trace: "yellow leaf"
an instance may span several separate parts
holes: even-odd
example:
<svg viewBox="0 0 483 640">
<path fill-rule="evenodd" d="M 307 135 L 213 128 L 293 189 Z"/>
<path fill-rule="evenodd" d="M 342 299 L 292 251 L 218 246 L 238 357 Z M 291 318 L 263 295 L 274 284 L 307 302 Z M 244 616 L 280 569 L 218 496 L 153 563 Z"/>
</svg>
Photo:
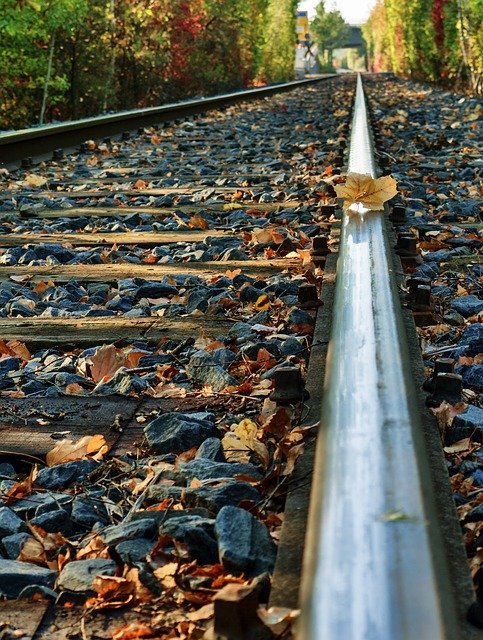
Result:
<svg viewBox="0 0 483 640">
<path fill-rule="evenodd" d="M 24 186 L 35 187 L 39 187 L 43 185 L 47 182 L 47 178 L 40 176 L 32 174 L 29 174 L 26 178 L 23 183 Z"/>
<path fill-rule="evenodd" d="M 224 435 L 221 441 L 222 446 L 225 457 L 228 462 L 236 462 L 245 463 L 250 461 L 250 450 L 233 432 L 229 432 Z"/>
<path fill-rule="evenodd" d="M 362 204 L 366 209 L 373 210 L 383 210 L 384 202 L 394 197 L 397 193 L 397 184 L 395 179 L 390 176 L 385 176 L 375 179 L 368 175 L 356 173 L 349 173 L 346 177 L 346 182 L 342 184 L 338 184 L 334 187 L 338 197 L 344 199 L 343 207 L 347 210 L 355 204 Z"/>
<path fill-rule="evenodd" d="M 258 311 L 264 311 L 269 309 L 270 307 L 270 302 L 268 297 L 266 294 L 262 294 L 264 295 L 259 296 L 255 303 L 255 309 Z"/>
<path fill-rule="evenodd" d="M 255 453 L 264 467 L 267 468 L 270 460 L 268 450 L 264 444 L 257 439 L 258 428 L 256 423 L 249 419 L 243 419 L 234 429 L 233 433 L 240 441 L 242 445 L 243 445 Z"/>
<path fill-rule="evenodd" d="M 46 454 L 46 462 L 49 467 L 54 465 L 84 458 L 88 456 L 94 458 L 100 458 L 109 450 L 109 446 L 106 441 L 103 435 L 98 434 L 90 436 L 85 436 L 75 443 L 67 439 L 61 441 L 50 451 Z"/>
<path fill-rule="evenodd" d="M 242 208 L 242 205 L 235 203 L 229 203 L 223 205 L 223 210 L 228 211 L 229 211 Z"/>
</svg>

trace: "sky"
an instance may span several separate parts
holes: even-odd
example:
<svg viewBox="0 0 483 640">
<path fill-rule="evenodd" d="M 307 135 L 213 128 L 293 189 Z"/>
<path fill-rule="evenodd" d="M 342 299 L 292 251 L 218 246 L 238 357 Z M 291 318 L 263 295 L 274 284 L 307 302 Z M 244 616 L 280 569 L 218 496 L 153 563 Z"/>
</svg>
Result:
<svg viewBox="0 0 483 640">
<path fill-rule="evenodd" d="M 350 24 L 361 24 L 365 22 L 373 5 L 375 4 L 375 0 L 325 0 L 325 6 L 326 10 L 336 9 L 340 11 L 346 22 Z M 321 0 L 303 0 L 299 5 L 298 9 L 302 11 L 309 11 L 309 19 L 314 12 L 315 7 L 319 2 Z"/>
</svg>

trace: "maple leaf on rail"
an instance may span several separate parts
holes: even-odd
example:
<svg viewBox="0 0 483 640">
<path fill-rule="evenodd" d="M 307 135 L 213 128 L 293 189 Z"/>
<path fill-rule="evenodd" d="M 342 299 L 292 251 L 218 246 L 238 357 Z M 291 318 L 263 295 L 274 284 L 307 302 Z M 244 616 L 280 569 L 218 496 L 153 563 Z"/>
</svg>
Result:
<svg viewBox="0 0 483 640">
<path fill-rule="evenodd" d="M 346 210 L 357 204 L 362 204 L 365 209 L 372 210 L 383 210 L 385 202 L 394 197 L 397 193 L 397 184 L 395 179 L 390 176 L 385 176 L 375 179 L 366 174 L 352 173 L 348 173 L 345 182 L 334 186 L 338 197 L 344 199 L 343 207 Z"/>
</svg>

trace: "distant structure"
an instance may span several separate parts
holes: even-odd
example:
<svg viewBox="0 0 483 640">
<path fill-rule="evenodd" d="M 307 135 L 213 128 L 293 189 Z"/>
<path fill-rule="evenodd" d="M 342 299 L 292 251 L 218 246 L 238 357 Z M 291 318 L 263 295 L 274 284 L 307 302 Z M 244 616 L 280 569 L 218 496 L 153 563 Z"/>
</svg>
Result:
<svg viewBox="0 0 483 640">
<path fill-rule="evenodd" d="M 359 48 L 364 46 L 364 42 L 363 40 L 361 27 L 354 25 L 350 25 L 350 32 L 349 37 L 345 44 L 340 48 Z"/>
<path fill-rule="evenodd" d="M 297 78 L 302 78 L 307 74 L 319 73 L 318 50 L 317 45 L 313 42 L 310 32 L 308 15 L 307 11 L 297 11 L 296 30 L 297 40 L 296 44 L 295 69 L 295 74 Z"/>
</svg>

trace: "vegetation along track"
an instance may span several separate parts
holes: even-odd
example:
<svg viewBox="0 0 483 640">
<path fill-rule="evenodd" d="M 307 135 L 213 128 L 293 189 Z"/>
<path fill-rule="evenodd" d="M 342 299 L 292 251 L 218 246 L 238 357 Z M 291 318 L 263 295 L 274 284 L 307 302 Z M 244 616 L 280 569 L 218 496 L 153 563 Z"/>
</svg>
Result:
<svg viewBox="0 0 483 640">
<path fill-rule="evenodd" d="M 6 600 L 1 611 L 7 634 L 18 628 L 27 636 L 62 638 L 74 636 L 199 638 L 212 623 L 215 608 L 216 632 L 222 637 L 289 633 L 296 606 L 313 441 L 319 421 L 322 377 L 329 334 L 340 218 L 333 191 L 347 142 L 355 79 L 349 77 L 307 86 L 291 92 L 143 130 L 124 140 L 85 141 L 80 151 L 26 168 L 3 172 L 1 239 L 2 352 L 1 365 L 3 476 L 1 587 L 7 597 L 34 596 L 34 602 Z M 374 590 L 388 606 L 377 629 L 402 639 L 409 615 L 415 625 L 436 624 L 441 637 L 473 637 L 463 618 L 472 597 L 466 576 L 432 423 L 423 422 L 426 441 L 419 443 L 416 465 L 423 482 L 435 483 L 435 499 L 423 491 L 421 516 L 401 487 L 401 501 L 386 508 L 375 502 L 376 531 L 388 531 L 394 546 L 379 538 L 381 546 L 359 545 L 357 527 L 350 527 L 351 545 L 336 548 L 342 568 L 357 566 L 352 596 L 369 591 L 364 568 L 379 556 L 390 565 L 395 584 L 408 584 L 432 573 L 438 578 L 424 604 L 432 601 L 427 618 L 409 588 Z M 373 486 L 377 461 L 351 468 L 350 449 L 337 504 L 355 504 L 363 486 Z M 380 637 L 364 626 L 347 636 L 337 609 L 324 636 L 305 613 L 300 631 L 307 637 Z M 427 573 L 391 559 L 400 538 L 408 554 L 421 538 L 428 537 Z M 391 84 L 371 85 L 375 109 L 397 104 Z M 345 594 L 338 597 L 352 626 L 366 605 L 355 597 L 351 608 Z M 338 572 L 328 570 L 325 594 L 339 593 Z M 423 295 L 426 283 L 407 283 L 400 272 L 399 287 Z M 373 525 L 369 492 L 360 537 Z M 419 247 L 404 257 L 405 268 L 417 269 Z M 255 613 L 258 603 L 279 606 L 263 616 L 264 627 Z M 448 555 L 440 538 L 439 521 L 450 538 Z M 379 153 L 397 169 L 392 151 L 379 146 Z M 65 439 L 76 442 L 87 436 L 81 445 L 53 448 Z M 467 469 L 460 481 L 473 501 Z M 416 310 L 417 320 L 433 314 L 431 309 Z M 378 447 L 378 435 L 371 439 L 366 453 Z M 435 457 L 428 475 L 426 449 Z M 451 581 L 458 590 L 454 615 Z M 271 596 L 267 575 L 275 572 Z M 446 571 L 446 554 L 454 559 Z M 346 533 L 336 522 L 342 542 Z M 411 195 L 403 189 L 400 203 Z M 281 538 L 277 560 L 275 542 Z M 403 465 L 394 472 L 409 473 Z"/>
</svg>

